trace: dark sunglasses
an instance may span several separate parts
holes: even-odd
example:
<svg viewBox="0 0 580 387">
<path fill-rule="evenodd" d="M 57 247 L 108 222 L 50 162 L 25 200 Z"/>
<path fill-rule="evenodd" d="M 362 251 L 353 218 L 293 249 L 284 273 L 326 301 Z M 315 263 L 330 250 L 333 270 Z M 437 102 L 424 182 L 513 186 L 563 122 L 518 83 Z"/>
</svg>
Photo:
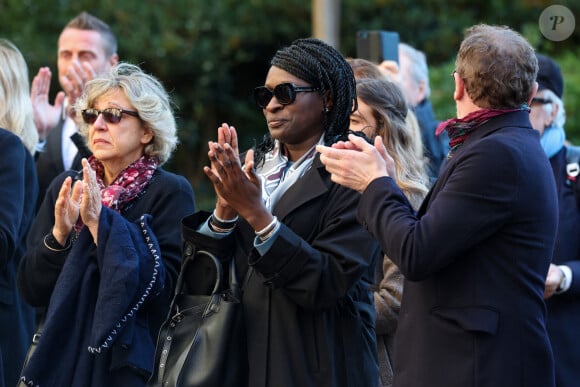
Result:
<svg viewBox="0 0 580 387">
<path fill-rule="evenodd" d="M 100 114 L 102 114 L 103 118 L 106 123 L 115 124 L 120 123 L 123 114 L 127 114 L 139 118 L 138 112 L 120 109 L 118 108 L 106 108 L 102 110 L 92 109 L 94 108 L 89 108 L 81 111 L 82 116 L 85 123 L 90 124 L 94 124 Z"/>
<path fill-rule="evenodd" d="M 544 105 L 545 104 L 549 104 L 553 102 L 552 100 L 538 97 L 533 97 L 531 103 L 533 104 L 535 103 Z"/>
<path fill-rule="evenodd" d="M 254 90 L 254 99 L 258 106 L 263 109 L 269 104 L 269 103 L 274 95 L 278 102 L 283 105 L 287 105 L 293 103 L 296 98 L 296 93 L 301 92 L 311 92 L 319 90 L 317 87 L 307 87 L 297 86 L 291 83 L 280 83 L 271 90 L 264 86 L 256 87 Z"/>
</svg>

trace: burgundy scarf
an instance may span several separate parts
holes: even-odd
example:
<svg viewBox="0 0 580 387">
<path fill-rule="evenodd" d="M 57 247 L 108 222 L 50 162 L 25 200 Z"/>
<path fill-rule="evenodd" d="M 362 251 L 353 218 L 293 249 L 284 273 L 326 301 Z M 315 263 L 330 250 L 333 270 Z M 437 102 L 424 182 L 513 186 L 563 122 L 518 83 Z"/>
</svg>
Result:
<svg viewBox="0 0 580 387">
<path fill-rule="evenodd" d="M 88 160 L 91 167 L 96 173 L 97 183 L 101 189 L 102 203 L 105 206 L 119 212 L 129 202 L 139 195 L 146 188 L 159 164 L 158 159 L 144 155 L 121 171 L 115 179 L 109 186 L 105 187 L 103 180 L 104 174 L 104 165 L 92 155 Z M 80 216 L 74 228 L 78 233 L 83 226 Z"/>
<path fill-rule="evenodd" d="M 132 200 L 146 188 L 159 164 L 156 158 L 144 155 L 121 171 L 115 179 L 109 186 L 105 187 L 103 180 L 104 174 L 104 165 L 92 155 L 89 159 L 89 163 L 91 167 L 96 173 L 97 182 L 101 189 L 102 201 L 103 205 L 116 211 L 119 212 L 125 204 Z"/>
<path fill-rule="evenodd" d="M 469 114 L 463 118 L 454 118 L 441 122 L 437 127 L 435 134 L 438 135 L 444 131 L 442 130 L 447 130 L 450 139 L 449 143 L 450 147 L 449 155 L 446 157 L 451 158 L 453 154 L 464 142 L 474 130 L 492 118 L 500 115 L 523 110 L 529 111 L 529 107 L 526 105 L 521 106 L 523 107 L 510 109 L 484 109 L 478 110 Z"/>
</svg>

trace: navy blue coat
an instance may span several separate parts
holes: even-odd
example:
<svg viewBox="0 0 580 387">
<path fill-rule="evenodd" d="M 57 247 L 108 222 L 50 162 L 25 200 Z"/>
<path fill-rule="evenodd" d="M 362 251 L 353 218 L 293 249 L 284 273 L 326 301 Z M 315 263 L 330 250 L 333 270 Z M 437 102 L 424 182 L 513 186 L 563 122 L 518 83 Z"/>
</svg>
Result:
<svg viewBox="0 0 580 387">
<path fill-rule="evenodd" d="M 95 356 L 95 369 L 107 361 L 110 373 L 96 376 L 117 380 L 108 384 L 96 383 L 91 385 L 96 386 L 110 385 L 115 386 L 144 386 L 153 366 L 155 342 L 160 325 L 166 317 L 181 263 L 181 246 L 180 221 L 182 217 L 195 211 L 194 194 L 190 184 L 185 178 L 158 168 L 146 189 L 123 208 L 122 214 L 127 223 L 133 224 L 146 214 L 153 216 L 150 225 L 159 244 L 165 273 L 165 287 L 161 293 L 154 295 L 137 313 L 139 322 L 145 321 L 149 335 L 141 335 L 140 339 L 128 344 L 116 338 L 108 350 L 104 350 L 102 356 Z M 59 252 L 50 251 L 43 242 L 45 235 L 51 231 L 54 224 L 54 205 L 61 186 L 66 177 L 75 175 L 74 171 L 66 171 L 57 177 L 50 186 L 27 239 L 27 250 L 19 268 L 17 280 L 18 288 L 25 299 L 34 306 L 45 307 L 53 303 L 52 296 L 68 256 L 77 252 L 74 248 Z M 78 372 L 72 361 L 62 363 L 62 370 L 55 367 L 50 377 L 59 381 L 69 377 L 74 371 Z M 102 211 L 99 223 L 99 242 L 114 237 L 106 232 L 111 230 L 105 221 L 106 211 Z M 57 324 L 51 324 L 49 312 L 44 331 L 34 356 L 37 358 L 44 339 L 51 336 L 50 328 Z M 102 255 L 93 243 L 85 252 L 96 262 Z M 71 353 L 59 354 L 65 348 L 52 348 L 51 354 L 59 359 L 70 359 Z M 136 249 L 126 242 L 118 247 L 121 253 L 126 249 L 126 256 L 135 255 Z M 83 293 L 87 300 L 86 304 L 93 302 L 93 294 Z M 127 281 L 126 285 L 134 288 L 127 289 L 127 294 L 135 289 L 135 283 Z M 55 386 L 71 385 L 66 382 L 57 382 Z M 69 316 L 57 316 L 61 318 L 74 319 L 74 314 Z M 110 278 L 116 273 L 106 273 Z M 90 383 L 82 383 L 83 386 L 89 387 Z M 145 243 L 140 240 L 134 243 Z M 83 306 L 81 301 L 76 304 Z M 105 271 L 100 275 L 105 276 Z"/>
<path fill-rule="evenodd" d="M 557 222 L 557 201 L 553 175 L 539 142 L 538 133 L 531 128 L 527 111 L 522 111 L 494 117 L 474 131 L 443 168 L 436 183 L 415 216 L 405 197 L 390 177 L 374 180 L 363 194 L 359 206 L 358 218 L 379 241 L 383 250 L 400 268 L 406 278 L 396 338 L 394 387 L 495 387 L 554 386 L 554 363 L 545 325 L 546 310 L 543 298 L 544 283 L 554 245 Z"/>
<path fill-rule="evenodd" d="M 36 172 L 33 157 L 16 135 L 0 128 L 0 152 L 3 156 L 0 160 L 0 196 L 1 200 L 0 211 L 0 332 L 0 387 L 16 385 L 26 352 L 31 342 L 34 325 L 34 310 L 22 300 L 16 288 L 16 273 L 18 265 L 25 249 L 25 239 L 32 222 L 35 210 L 34 204 L 38 193 L 38 186 Z"/>
<path fill-rule="evenodd" d="M 559 222 L 557 238 L 552 263 L 559 265 L 566 265 L 572 270 L 573 280 L 570 289 L 564 293 L 554 295 L 546 301 L 548 312 L 547 327 L 553 349 L 556 366 L 556 381 L 558 387 L 577 387 L 580 383 L 580 210 L 573 186 L 567 178 L 566 167 L 566 148 L 564 148 L 550 159 L 550 161 L 556 181 L 559 209 Z"/>
</svg>

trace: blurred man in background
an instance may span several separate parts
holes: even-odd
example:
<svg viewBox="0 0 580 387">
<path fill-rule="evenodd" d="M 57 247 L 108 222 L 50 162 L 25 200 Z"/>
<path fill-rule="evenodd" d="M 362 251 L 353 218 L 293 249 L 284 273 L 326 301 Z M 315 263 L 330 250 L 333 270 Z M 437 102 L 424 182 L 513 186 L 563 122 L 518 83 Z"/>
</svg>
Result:
<svg viewBox="0 0 580 387">
<path fill-rule="evenodd" d="M 91 154 L 79 134 L 71 107 L 82 92 L 85 83 L 99 74 L 108 70 L 118 62 L 117 41 L 109 26 L 98 18 L 86 12 L 82 12 L 68 23 L 62 31 L 58 40 L 57 61 L 59 82 L 62 90 L 57 94 L 53 106 L 49 102 L 49 92 L 52 73 L 48 67 L 41 67 L 32 82 L 31 97 L 33 103 L 35 123 L 39 134 L 40 143 L 37 151 L 36 160 L 39 182 L 38 208 L 51 181 L 62 171 L 70 169 L 81 170 L 81 157 L 87 157 Z"/>
</svg>

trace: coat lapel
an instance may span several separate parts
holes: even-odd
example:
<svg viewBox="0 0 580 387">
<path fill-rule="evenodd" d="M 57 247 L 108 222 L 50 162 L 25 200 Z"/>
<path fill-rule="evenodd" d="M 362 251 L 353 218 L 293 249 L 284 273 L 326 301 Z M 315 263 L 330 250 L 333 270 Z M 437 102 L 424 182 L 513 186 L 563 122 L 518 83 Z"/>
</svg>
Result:
<svg viewBox="0 0 580 387">
<path fill-rule="evenodd" d="M 320 154 L 317 154 L 310 169 L 299 179 L 300 183 L 292 185 L 281 197 L 272 212 L 280 219 L 282 219 L 295 209 L 311 200 L 328 192 L 329 188 L 326 181 L 321 177 L 327 173 L 323 165 L 320 161 Z"/>
</svg>

